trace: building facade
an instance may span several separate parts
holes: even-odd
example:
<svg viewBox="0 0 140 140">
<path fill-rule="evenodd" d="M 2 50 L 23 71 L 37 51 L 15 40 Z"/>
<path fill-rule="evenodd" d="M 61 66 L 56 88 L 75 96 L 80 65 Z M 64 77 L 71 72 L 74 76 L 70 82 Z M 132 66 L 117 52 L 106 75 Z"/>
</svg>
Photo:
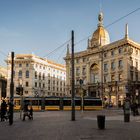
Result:
<svg viewBox="0 0 140 140">
<path fill-rule="evenodd" d="M 93 33 L 92 37 L 88 41 L 88 45 L 87 49 L 81 52 L 74 53 L 75 63 L 75 88 L 77 96 L 81 96 L 81 88 L 85 96 L 101 97 L 105 102 L 112 103 L 115 105 L 122 104 L 125 97 L 128 96 L 134 101 L 135 100 L 139 101 L 140 95 L 140 88 L 139 90 L 140 84 L 140 45 L 129 38 L 128 31 L 128 25 L 126 25 L 125 30 L 125 34 L 124 38 L 114 42 L 110 43 L 109 32 L 104 28 L 103 23 L 103 13 L 100 13 L 98 17 L 98 22 L 97 30 Z M 68 48 L 66 57 L 64 58 L 66 62 L 66 87 L 68 92 L 70 93 L 71 87 L 71 55 Z"/>
<path fill-rule="evenodd" d="M 7 79 L 7 68 L 0 66 L 0 100 L 4 99 L 5 97 L 6 99 L 6 93 Z"/>
<path fill-rule="evenodd" d="M 56 96 L 66 96 L 65 88 L 66 74 L 65 66 L 43 58 L 37 56 L 32 54 L 17 54 L 14 58 L 14 96 L 20 96 L 16 94 L 16 87 L 22 86 L 23 88 L 23 96 L 26 97 L 30 96 L 31 97 L 37 97 Z M 9 97 L 10 93 L 10 89 L 11 71 L 11 57 L 10 54 L 7 61 L 8 63 L 8 69 L 7 88 L 7 94 Z"/>
</svg>

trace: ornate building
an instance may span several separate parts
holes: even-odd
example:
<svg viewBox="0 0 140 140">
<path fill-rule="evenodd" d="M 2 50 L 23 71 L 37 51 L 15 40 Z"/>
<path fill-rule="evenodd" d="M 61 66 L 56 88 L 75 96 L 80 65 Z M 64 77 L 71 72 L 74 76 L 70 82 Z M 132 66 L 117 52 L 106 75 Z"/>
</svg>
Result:
<svg viewBox="0 0 140 140">
<path fill-rule="evenodd" d="M 32 54 L 17 54 L 14 59 L 14 96 L 20 96 L 16 94 L 16 87 L 22 86 L 23 88 L 23 96 L 25 97 L 29 96 L 36 97 L 55 96 L 65 96 L 65 89 L 66 73 L 65 66 L 43 58 L 37 56 Z M 10 89 L 11 69 L 11 57 L 10 54 L 7 61 L 8 63 L 8 70 L 7 89 L 7 94 L 9 97 L 10 93 Z"/>
<path fill-rule="evenodd" d="M 75 53 L 75 87 L 77 96 L 81 94 L 81 87 L 86 96 L 101 97 L 105 101 L 110 103 L 111 101 L 115 105 L 122 104 L 124 97 L 129 96 L 133 100 L 139 99 L 140 95 L 139 93 L 140 91 L 139 86 L 140 88 L 140 45 L 129 38 L 128 33 L 128 25 L 126 25 L 125 32 L 125 37 L 120 40 L 110 43 L 109 35 L 107 31 L 103 25 L 103 13 L 99 13 L 98 20 L 99 21 L 97 29 L 93 34 L 91 39 L 88 40 L 88 45 L 87 49 L 81 52 Z M 64 58 L 66 62 L 66 84 L 67 90 L 70 94 L 71 86 L 71 55 L 68 48 L 66 57 Z"/>
</svg>

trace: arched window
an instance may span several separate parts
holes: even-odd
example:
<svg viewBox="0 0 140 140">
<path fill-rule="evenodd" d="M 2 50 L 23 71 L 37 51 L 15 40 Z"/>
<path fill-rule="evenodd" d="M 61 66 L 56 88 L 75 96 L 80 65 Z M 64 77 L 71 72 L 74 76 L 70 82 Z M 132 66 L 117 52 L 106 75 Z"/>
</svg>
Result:
<svg viewBox="0 0 140 140">
<path fill-rule="evenodd" d="M 26 74 L 26 78 L 29 78 L 29 71 L 27 69 Z"/>
<path fill-rule="evenodd" d="M 22 71 L 20 70 L 18 74 L 18 77 L 21 78 L 22 78 Z"/>
</svg>

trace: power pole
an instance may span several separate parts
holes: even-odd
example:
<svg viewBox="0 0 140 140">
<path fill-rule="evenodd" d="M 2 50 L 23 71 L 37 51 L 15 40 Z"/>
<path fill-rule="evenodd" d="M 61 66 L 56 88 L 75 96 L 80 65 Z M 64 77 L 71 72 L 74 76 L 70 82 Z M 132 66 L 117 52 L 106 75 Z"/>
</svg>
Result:
<svg viewBox="0 0 140 140">
<path fill-rule="evenodd" d="M 9 125 L 12 125 L 13 123 L 13 104 L 14 92 L 14 88 L 13 75 L 14 61 L 14 52 L 11 52 L 11 77 L 10 90 L 10 97 L 9 110 Z"/>
<path fill-rule="evenodd" d="M 75 121 L 75 99 L 74 101 L 75 95 L 75 84 L 74 71 L 74 31 L 72 30 L 71 34 L 72 32 L 71 36 L 72 34 L 71 42 L 72 40 L 72 44 L 71 51 L 72 51 L 71 56 L 71 62 L 72 72 L 71 85 L 71 89 L 72 101 L 71 99 L 72 103 L 72 112 L 71 116 L 72 114 L 71 119 L 73 121 Z"/>
</svg>

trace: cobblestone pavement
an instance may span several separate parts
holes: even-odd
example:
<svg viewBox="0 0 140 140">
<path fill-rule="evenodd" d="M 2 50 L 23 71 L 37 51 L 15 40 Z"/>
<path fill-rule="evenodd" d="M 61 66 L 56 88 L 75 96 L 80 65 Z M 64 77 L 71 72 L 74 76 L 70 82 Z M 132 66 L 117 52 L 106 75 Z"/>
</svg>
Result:
<svg viewBox="0 0 140 140">
<path fill-rule="evenodd" d="M 0 140 L 106 140 L 139 140 L 140 138 L 140 116 L 135 117 L 131 116 L 130 118 L 130 122 L 129 123 L 125 123 L 123 119 L 123 114 L 122 110 L 116 110 L 110 109 L 112 110 L 94 111 L 87 111 L 83 112 L 79 111 L 76 111 L 76 121 L 71 121 L 71 111 L 57 111 L 35 112 L 34 115 L 34 119 L 33 121 L 29 120 L 28 119 L 24 122 L 19 119 L 19 113 L 15 113 L 14 116 L 14 122 L 12 126 L 8 126 L 8 122 L 0 122 Z M 99 130 L 97 126 L 97 115 L 101 115 L 101 114 L 106 116 L 106 121 L 105 130 Z"/>
</svg>

